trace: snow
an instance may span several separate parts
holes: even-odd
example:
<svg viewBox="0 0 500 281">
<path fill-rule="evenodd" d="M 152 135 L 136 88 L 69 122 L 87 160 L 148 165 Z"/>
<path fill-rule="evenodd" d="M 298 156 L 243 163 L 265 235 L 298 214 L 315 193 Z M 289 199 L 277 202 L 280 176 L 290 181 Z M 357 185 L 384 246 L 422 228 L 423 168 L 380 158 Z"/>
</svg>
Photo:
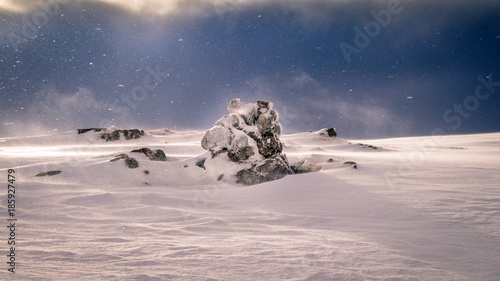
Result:
<svg viewBox="0 0 500 281">
<path fill-rule="evenodd" d="M 7 178 L 7 169 L 16 170 L 16 274 L 7 272 L 7 227 L 0 231 L 4 269 L 0 274 L 2 280 L 496 280 L 500 277 L 500 159 L 500 133 L 492 134 L 400 138 L 371 140 L 347 140 L 322 136 L 317 131 L 281 136 L 290 163 L 306 163 L 315 167 L 324 165 L 320 172 L 287 176 L 280 180 L 252 186 L 233 185 L 214 179 L 212 173 L 194 165 L 199 156 L 206 152 L 200 145 L 204 132 L 157 130 L 138 139 L 105 142 L 92 132 L 78 135 L 74 131 L 26 138 L 0 138 L 1 173 Z M 129 152 L 142 147 L 163 150 L 170 160 L 166 162 L 151 161 L 143 154 Z M 139 161 L 139 169 L 128 169 L 122 161 L 109 162 L 119 153 L 125 153 Z M 35 178 L 37 173 L 61 169 L 60 175 Z M 7 212 L 7 191 L 0 198 L 2 209 Z M 220 170 L 229 169 L 226 163 L 219 163 Z M 346 161 L 354 161 L 358 166 L 344 165 Z"/>
</svg>

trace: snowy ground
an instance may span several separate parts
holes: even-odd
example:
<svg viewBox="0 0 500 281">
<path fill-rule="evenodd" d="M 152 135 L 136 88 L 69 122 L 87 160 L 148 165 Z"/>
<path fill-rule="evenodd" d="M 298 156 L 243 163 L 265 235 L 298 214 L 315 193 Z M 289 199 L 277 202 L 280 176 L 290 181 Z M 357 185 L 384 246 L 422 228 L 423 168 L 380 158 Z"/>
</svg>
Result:
<svg viewBox="0 0 500 281">
<path fill-rule="evenodd" d="M 348 140 L 321 138 L 313 132 L 282 136 L 286 153 L 292 163 L 306 158 L 313 163 L 326 163 L 320 172 L 289 176 L 281 180 L 253 186 L 241 186 L 218 182 L 195 165 L 192 158 L 205 152 L 199 144 L 204 132 L 183 132 L 167 135 L 148 135 L 138 140 L 103 142 L 90 133 L 78 135 L 74 131 L 44 136 L 0 139 L 0 170 L 6 182 L 8 169 L 14 169 L 16 178 L 16 274 L 7 272 L 8 230 L 4 225 L 0 233 L 2 280 L 333 280 L 500 280 L 500 134 L 447 136 L 436 139 L 429 137 L 370 140 Z M 170 162 L 152 162 L 143 155 L 128 152 L 142 147 L 164 150 Z M 118 153 L 126 153 L 139 160 L 140 168 L 128 169 L 123 161 L 109 162 Z M 3 221 L 7 225 L 7 187 L 0 197 Z M 37 173 L 61 169 L 61 175 L 36 177 Z M 344 161 L 355 161 L 358 169 L 344 165 Z M 358 143 L 376 146 L 376 150 Z"/>
</svg>

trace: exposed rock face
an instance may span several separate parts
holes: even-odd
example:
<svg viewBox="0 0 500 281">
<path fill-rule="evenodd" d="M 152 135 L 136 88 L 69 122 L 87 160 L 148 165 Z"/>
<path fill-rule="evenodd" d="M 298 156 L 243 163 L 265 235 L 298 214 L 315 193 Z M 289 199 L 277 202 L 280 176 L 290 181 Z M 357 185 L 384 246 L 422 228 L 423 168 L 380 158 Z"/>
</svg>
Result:
<svg viewBox="0 0 500 281">
<path fill-rule="evenodd" d="M 255 154 L 250 146 L 246 146 L 236 150 L 229 150 L 228 153 L 228 157 L 234 162 L 238 162 L 243 161 L 248 159 Z"/>
<path fill-rule="evenodd" d="M 128 130 L 117 130 L 110 132 L 105 132 L 101 134 L 101 139 L 105 139 L 107 141 L 112 141 L 119 140 L 120 138 L 120 134 L 121 132 L 124 136 L 126 140 L 134 139 L 138 139 L 139 138 L 145 134 L 143 130 L 134 129 L 130 129 Z"/>
<path fill-rule="evenodd" d="M 143 153 L 152 161 L 166 161 L 166 157 L 165 153 L 161 150 L 159 149 L 154 152 L 151 149 L 147 148 L 142 148 L 140 149 L 130 151 L 133 152 Z"/>
<path fill-rule="evenodd" d="M 247 185 L 251 185 L 258 184 L 264 182 L 276 180 L 282 178 L 286 175 L 292 173 L 285 155 L 278 155 L 278 156 L 266 159 L 262 162 L 255 166 L 251 168 L 238 171 L 236 175 L 237 179 L 237 183 L 241 183 Z"/>
<path fill-rule="evenodd" d="M 240 168 L 235 174 L 238 183 L 249 185 L 256 184 L 281 178 L 288 174 L 293 173 L 288 163 L 286 156 L 282 154 L 283 146 L 279 139 L 282 129 L 279 120 L 279 115 L 273 108 L 273 103 L 266 101 L 258 101 L 255 103 L 246 103 L 242 102 L 238 99 L 233 99 L 230 103 L 228 107 L 229 114 L 224 116 L 215 123 L 214 127 L 206 132 L 201 142 L 202 147 L 211 152 L 212 159 L 217 158 L 223 158 Z"/>
<path fill-rule="evenodd" d="M 101 139 L 103 139 L 107 141 L 115 141 L 120 139 L 122 133 L 126 140 L 134 139 L 138 139 L 146 133 L 142 130 L 134 129 L 122 130 L 118 129 L 94 128 L 90 128 L 86 129 L 77 129 L 79 135 L 90 131 L 98 132 L 102 132 L 100 135 Z"/>
</svg>

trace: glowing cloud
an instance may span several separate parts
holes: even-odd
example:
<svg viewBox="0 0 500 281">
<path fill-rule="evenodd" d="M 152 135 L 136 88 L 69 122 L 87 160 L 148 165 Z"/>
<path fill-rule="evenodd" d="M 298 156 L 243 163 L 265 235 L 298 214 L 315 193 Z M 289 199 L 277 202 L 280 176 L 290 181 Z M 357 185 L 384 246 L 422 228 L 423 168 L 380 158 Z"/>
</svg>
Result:
<svg viewBox="0 0 500 281">
<path fill-rule="evenodd" d="M 62 3 L 102 3 L 114 6 L 132 13 L 148 15 L 156 15 L 160 16 L 169 15 L 189 16 L 194 15 L 200 15 L 215 14 L 219 16 L 223 16 L 227 13 L 243 9 L 252 6 L 277 4 L 287 8 L 301 12 L 306 12 L 311 9 L 317 9 L 333 3 L 345 2 L 348 0 L 331 0 L 327 1 L 319 0 L 44 0 L 40 1 L 32 0 L 0 0 L 0 10 L 19 12 L 23 12 L 35 8 L 42 3 L 49 3 L 53 2 Z"/>
<path fill-rule="evenodd" d="M 133 13 L 139 13 L 153 15 L 169 15 L 173 14 L 186 15 L 191 15 L 203 13 L 216 13 L 221 15 L 239 8 L 246 5 L 264 3 L 273 1 L 255 0 L 251 1 L 247 0 L 76 0 L 72 1 L 64 0 L 45 0 L 44 3 L 57 2 L 62 4 L 67 3 L 88 2 L 109 4 Z M 0 10 L 4 10 L 12 12 L 24 12 L 34 8 L 39 5 L 39 1 L 27 0 L 0 0 Z"/>
<path fill-rule="evenodd" d="M 36 5 L 37 4 L 29 1 L 4 0 L 0 0 L 0 10 L 3 10 L 17 12 L 22 12 L 26 10 L 26 9 L 34 4 Z"/>
</svg>

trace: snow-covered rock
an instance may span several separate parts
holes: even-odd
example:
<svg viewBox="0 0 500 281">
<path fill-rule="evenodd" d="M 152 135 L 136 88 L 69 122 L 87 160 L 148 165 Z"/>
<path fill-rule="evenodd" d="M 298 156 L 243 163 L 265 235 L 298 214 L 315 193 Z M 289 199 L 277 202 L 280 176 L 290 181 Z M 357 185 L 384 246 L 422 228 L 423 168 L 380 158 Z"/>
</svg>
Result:
<svg viewBox="0 0 500 281">
<path fill-rule="evenodd" d="M 321 136 L 332 137 L 337 137 L 337 133 L 335 129 L 336 128 L 325 128 L 323 129 L 322 129 L 318 132 Z"/>
<path fill-rule="evenodd" d="M 136 152 L 145 154 L 151 161 L 166 161 L 166 156 L 163 150 L 159 149 L 154 152 L 151 149 L 147 148 L 142 148 L 140 149 L 130 151 L 132 152 Z"/>
<path fill-rule="evenodd" d="M 227 108 L 230 114 L 224 116 L 215 123 L 213 127 L 206 132 L 201 142 L 202 147 L 210 152 L 210 156 L 205 163 L 205 168 L 210 169 L 211 164 L 218 174 L 232 175 L 236 182 L 248 185 L 256 184 L 281 178 L 288 174 L 293 173 L 284 154 L 282 154 L 283 145 L 279 139 L 282 129 L 279 119 L 279 115 L 273 108 L 273 104 L 268 101 L 258 101 L 254 103 L 241 102 L 240 99 L 233 99 Z M 229 173 L 223 169 L 230 162 Z"/>
<path fill-rule="evenodd" d="M 115 141 L 120 139 L 121 135 L 127 140 L 133 139 L 137 139 L 144 135 L 146 133 L 142 130 L 136 129 L 119 129 L 114 126 L 112 126 L 108 128 L 95 128 L 81 129 L 77 129 L 78 134 L 82 134 L 90 131 L 99 132 L 103 132 L 101 133 L 100 134 L 100 138 L 105 140 L 106 141 Z"/>
</svg>

